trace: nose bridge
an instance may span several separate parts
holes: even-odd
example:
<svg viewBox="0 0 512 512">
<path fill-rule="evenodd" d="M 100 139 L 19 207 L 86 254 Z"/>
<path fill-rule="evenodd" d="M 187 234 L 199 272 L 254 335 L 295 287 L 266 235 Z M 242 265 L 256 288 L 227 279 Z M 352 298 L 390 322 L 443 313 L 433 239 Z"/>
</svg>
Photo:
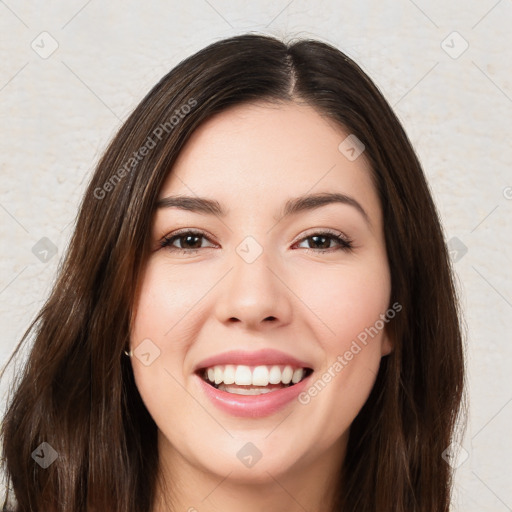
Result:
<svg viewBox="0 0 512 512">
<path fill-rule="evenodd" d="M 265 249 L 253 236 L 246 236 L 235 249 L 229 264 L 232 269 L 229 273 L 218 297 L 217 304 L 217 314 L 220 321 L 230 321 L 234 319 L 253 327 L 268 319 L 279 323 L 288 322 L 291 315 L 291 293 L 276 275 L 279 271 L 276 259 L 270 250 Z"/>
</svg>

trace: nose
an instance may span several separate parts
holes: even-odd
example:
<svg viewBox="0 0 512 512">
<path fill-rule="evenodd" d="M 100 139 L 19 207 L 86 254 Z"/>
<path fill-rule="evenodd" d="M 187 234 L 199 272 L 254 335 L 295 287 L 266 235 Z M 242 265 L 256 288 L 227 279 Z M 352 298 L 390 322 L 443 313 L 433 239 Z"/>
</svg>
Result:
<svg viewBox="0 0 512 512">
<path fill-rule="evenodd" d="M 287 281 L 284 269 L 276 262 L 271 260 L 267 252 L 263 252 L 255 261 L 249 262 L 236 253 L 230 261 L 232 269 L 219 284 L 215 308 L 217 319 L 224 324 L 239 323 L 247 329 L 254 330 L 269 329 L 285 325 L 291 322 L 292 314 L 292 303 L 294 296 Z"/>
</svg>

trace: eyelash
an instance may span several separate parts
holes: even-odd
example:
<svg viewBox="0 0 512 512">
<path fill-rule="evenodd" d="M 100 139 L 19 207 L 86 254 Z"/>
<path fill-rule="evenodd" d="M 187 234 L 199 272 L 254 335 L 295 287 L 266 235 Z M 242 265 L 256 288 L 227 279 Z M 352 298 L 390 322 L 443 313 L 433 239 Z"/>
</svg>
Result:
<svg viewBox="0 0 512 512">
<path fill-rule="evenodd" d="M 349 252 L 353 249 L 353 241 L 341 233 L 329 230 L 322 230 L 324 231 L 315 232 L 301 239 L 295 243 L 300 243 L 311 238 L 320 236 L 329 238 L 339 244 L 339 248 L 319 249 L 305 248 L 305 252 L 324 253 L 334 252 L 338 250 L 341 250 Z M 192 235 L 198 237 L 202 237 L 210 241 L 204 232 L 187 229 L 163 237 L 159 244 L 163 248 L 167 248 L 172 252 L 177 252 L 180 254 L 196 254 L 200 249 L 184 249 L 172 246 L 173 241 L 185 237 L 185 235 Z"/>
</svg>

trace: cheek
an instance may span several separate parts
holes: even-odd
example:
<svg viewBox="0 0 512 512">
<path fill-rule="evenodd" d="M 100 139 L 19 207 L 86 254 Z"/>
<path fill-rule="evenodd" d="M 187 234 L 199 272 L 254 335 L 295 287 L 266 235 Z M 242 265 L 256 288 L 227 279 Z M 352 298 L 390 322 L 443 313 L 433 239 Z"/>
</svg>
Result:
<svg viewBox="0 0 512 512">
<path fill-rule="evenodd" d="M 330 354 L 334 352 L 341 353 L 348 349 L 352 341 L 360 335 L 373 326 L 387 310 L 390 298 L 390 279 L 388 267 L 380 261 L 376 264 L 360 266 L 329 268 L 312 273 L 301 273 L 307 277 L 296 281 L 300 288 L 300 295 L 311 311 L 315 313 L 319 321 L 317 325 L 324 331 L 324 335 L 318 338 Z M 379 325 L 382 331 L 381 321 Z"/>
<path fill-rule="evenodd" d="M 310 403 L 320 416 L 329 415 L 332 421 L 329 432 L 335 438 L 340 431 L 348 427 L 366 401 L 374 384 L 382 357 L 381 346 L 385 333 L 385 323 L 380 315 L 385 315 L 389 305 L 390 293 L 390 276 L 386 261 L 378 259 L 371 264 L 333 269 L 315 274 L 317 279 L 302 280 L 303 286 L 301 293 L 306 294 L 308 306 L 320 320 L 316 322 L 318 329 L 315 335 L 317 341 L 322 347 L 325 359 L 309 389 L 305 390 L 301 403 Z"/>
<path fill-rule="evenodd" d="M 164 348 L 174 347 L 177 341 L 175 334 L 183 326 L 182 322 L 188 322 L 188 316 L 193 310 L 202 296 L 206 294 L 211 283 L 206 275 L 204 280 L 197 272 L 190 272 L 178 267 L 173 268 L 155 261 L 148 264 L 143 279 L 138 298 L 132 333 L 132 343 L 136 344 L 146 337 L 154 337 L 157 344 Z M 170 342 L 174 336 L 174 343 Z"/>
<path fill-rule="evenodd" d="M 153 412 L 164 396 L 175 398 L 181 396 L 178 381 L 183 381 L 183 361 L 187 348 L 178 333 L 195 301 L 190 286 L 184 286 L 178 275 L 170 275 L 168 270 L 150 262 L 147 266 L 140 286 L 134 313 L 130 338 L 130 349 L 135 352 L 132 358 L 132 366 L 136 383 L 140 393 L 149 410 Z M 144 343 L 148 344 L 149 339 L 153 345 L 149 344 L 149 352 L 155 351 L 156 356 L 148 367 L 137 357 L 138 349 Z M 162 395 L 163 388 L 167 392 Z"/>
</svg>

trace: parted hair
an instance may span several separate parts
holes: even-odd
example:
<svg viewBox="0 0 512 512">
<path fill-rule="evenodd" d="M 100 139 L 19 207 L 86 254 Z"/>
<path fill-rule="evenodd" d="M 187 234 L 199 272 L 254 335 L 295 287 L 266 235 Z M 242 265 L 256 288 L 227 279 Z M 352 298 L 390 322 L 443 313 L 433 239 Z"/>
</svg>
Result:
<svg viewBox="0 0 512 512">
<path fill-rule="evenodd" d="M 393 341 L 393 352 L 383 358 L 371 394 L 351 425 L 346 456 L 339 471 L 333 512 L 449 512 L 453 472 L 443 453 L 457 438 L 465 402 L 464 340 L 455 280 L 438 213 L 419 160 L 399 120 L 375 84 L 355 62 L 334 46 L 311 38 L 284 42 L 272 36 L 251 33 L 216 41 L 179 63 L 150 90 L 122 125 L 97 164 L 81 201 L 73 232 L 50 295 L 22 337 L 2 374 L 29 340 L 31 345 L 11 386 L 1 425 L 2 459 L 7 491 L 3 507 L 14 512 L 151 512 L 155 504 L 158 474 L 157 428 L 137 390 L 129 358 L 122 354 L 128 345 L 137 286 L 148 255 L 148 239 L 159 192 L 181 149 L 199 125 L 230 106 L 259 101 L 305 103 L 363 142 L 383 215 L 384 234 L 391 276 L 391 304 L 398 302 L 404 309 L 386 326 Z M 44 469 L 30 454 L 45 441 L 59 454 L 53 463 Z"/>
</svg>

